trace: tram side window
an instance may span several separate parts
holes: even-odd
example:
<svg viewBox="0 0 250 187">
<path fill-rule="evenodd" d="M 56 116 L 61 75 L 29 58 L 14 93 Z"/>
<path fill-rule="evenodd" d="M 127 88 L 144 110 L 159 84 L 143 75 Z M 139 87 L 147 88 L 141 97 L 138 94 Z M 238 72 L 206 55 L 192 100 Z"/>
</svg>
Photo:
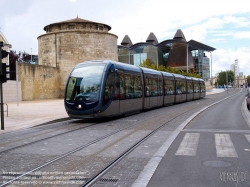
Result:
<svg viewBox="0 0 250 187">
<path fill-rule="evenodd" d="M 157 92 L 158 94 L 156 95 L 161 96 L 163 95 L 162 83 L 162 79 L 159 79 L 158 77 L 157 86 Z"/>
<path fill-rule="evenodd" d="M 150 79 L 151 78 L 147 77 L 145 79 L 145 96 L 148 97 L 150 96 Z"/>
<path fill-rule="evenodd" d="M 116 79 L 116 85 L 114 97 L 115 100 L 124 99 L 125 99 L 124 87 L 124 83 L 123 74 L 119 74 Z"/>
<path fill-rule="evenodd" d="M 120 93 L 120 99 L 126 99 L 141 98 L 142 96 L 142 83 L 141 79 L 139 75 L 124 74 L 120 74 L 119 79 L 120 83 L 119 81 L 120 86 L 116 86 L 119 87 Z M 117 91 L 118 89 L 118 88 L 116 89 Z"/>
<path fill-rule="evenodd" d="M 181 89 L 182 85 L 180 80 L 176 80 L 176 94 L 182 94 L 182 90 Z"/>
<path fill-rule="evenodd" d="M 194 92 L 196 93 L 200 93 L 199 84 L 198 83 L 194 83 Z"/>
<path fill-rule="evenodd" d="M 128 99 L 133 97 L 132 87 L 131 80 L 131 75 L 127 74 L 123 74 L 124 83 L 124 87 L 125 99 Z"/>
<path fill-rule="evenodd" d="M 164 84 L 164 95 L 173 95 L 174 93 L 174 81 L 173 80 L 169 80 L 165 79 Z"/>
<path fill-rule="evenodd" d="M 142 84 L 140 76 L 136 75 L 133 75 L 133 79 L 134 85 L 133 83 L 134 89 L 134 97 L 137 98 L 141 98 L 142 96 Z"/>
<path fill-rule="evenodd" d="M 157 96 L 158 92 L 157 94 L 157 78 L 151 78 L 150 91 L 150 96 Z"/>
<path fill-rule="evenodd" d="M 104 104 L 108 103 L 111 98 L 113 90 L 114 82 L 114 73 L 109 70 L 106 81 L 105 86 L 105 88 L 103 98 L 103 102 Z"/>
<path fill-rule="evenodd" d="M 184 79 L 182 82 L 182 93 L 185 94 L 187 93 L 186 81 Z"/>
<path fill-rule="evenodd" d="M 74 90 L 76 82 L 76 78 L 74 77 L 70 77 L 70 79 L 68 83 L 66 95 L 66 100 L 73 100 L 74 97 L 76 93 L 75 92 L 75 88 Z"/>
<path fill-rule="evenodd" d="M 201 83 L 201 92 L 206 92 L 206 91 L 204 83 Z"/>
<path fill-rule="evenodd" d="M 188 81 L 187 84 L 188 93 L 193 93 L 193 86 L 191 81 Z"/>
</svg>

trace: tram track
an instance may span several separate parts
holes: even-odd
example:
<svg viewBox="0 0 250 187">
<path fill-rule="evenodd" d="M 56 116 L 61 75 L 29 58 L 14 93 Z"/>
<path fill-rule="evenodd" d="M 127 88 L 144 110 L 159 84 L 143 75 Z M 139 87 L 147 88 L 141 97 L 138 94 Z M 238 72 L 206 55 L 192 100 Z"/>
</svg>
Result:
<svg viewBox="0 0 250 187">
<path fill-rule="evenodd" d="M 34 137 L 35 136 L 40 136 L 46 134 L 52 133 L 57 131 L 65 129 L 72 126 L 68 126 L 66 127 L 61 127 L 53 129 L 51 131 L 47 132 L 32 132 L 32 135 L 29 134 L 31 134 L 30 131 L 17 130 L 17 131 L 11 132 L 7 132 L 8 136 L 7 141 L 5 137 L 7 135 L 5 134 L 1 137 L 0 142 L 1 142 L 0 147 L 7 145 L 24 140 L 26 140 Z M 48 125 L 53 125 L 59 122 L 72 121 L 74 120 L 70 119 L 67 118 L 65 121 L 65 119 L 61 120 L 59 119 L 49 122 L 48 122 L 31 127 L 30 128 L 37 129 L 41 127 L 41 126 Z M 19 134 L 17 137 L 16 133 L 18 132 Z M 46 129 L 42 130 L 44 131 L 48 130 Z M 18 138 L 21 136 L 22 136 L 22 138 Z M 26 137 L 24 136 L 29 135 Z M 12 136 L 9 135 L 12 134 Z M 13 141 L 10 141 L 11 139 Z M 76 125 L 71 125 L 74 126 Z M 1 143 L 4 142 L 6 143 Z M 39 130 L 41 130 L 40 128 Z M 10 140 L 8 140 L 9 138 Z"/>
<path fill-rule="evenodd" d="M 189 110 L 184 111 L 186 112 L 181 113 L 167 121 L 168 122 L 164 123 L 146 135 L 137 142 L 132 146 L 126 150 L 109 164 L 105 167 L 99 172 L 88 179 L 86 179 L 85 183 L 80 186 L 82 187 L 88 187 L 93 186 L 96 182 L 101 180 L 102 177 L 118 163 L 135 149 L 149 138 L 153 136 L 153 135 L 164 127 L 172 121 L 182 115 L 188 112 Z M 234 94 L 226 98 L 216 102 L 212 104 L 207 107 L 205 107 L 196 115 L 198 115 L 204 111 L 205 110 L 229 98 L 234 96 L 239 93 Z M 187 125 L 189 123 L 188 121 Z"/>
<path fill-rule="evenodd" d="M 101 138 L 96 139 L 93 141 L 79 147 L 71 151 L 57 157 L 37 167 L 27 172 L 22 174 L 23 175 L 20 175 L 12 180 L 8 181 L 8 182 L 1 185 L 0 186 L 1 187 L 9 184 L 10 183 L 15 181 L 18 180 L 18 179 L 28 175 L 29 174 L 52 163 L 57 161 L 63 158 L 80 150 L 84 149 L 84 148 L 94 144 L 95 143 L 102 140 L 115 134 L 130 128 L 136 125 L 133 124 L 129 126 L 127 126 L 127 127 L 113 132 L 101 137 Z"/>
<path fill-rule="evenodd" d="M 28 142 L 24 144 L 14 147 L 1 151 L 0 150 L 0 155 L 7 152 L 17 149 L 34 144 L 40 142 L 63 135 L 65 135 L 65 134 L 80 130 L 81 129 L 87 128 L 94 125 L 98 124 L 97 122 L 96 124 L 92 124 L 82 127 L 70 130 L 67 131 L 59 134 L 53 135 L 51 135 L 48 137 L 33 141 L 28 143 Z M 29 140 L 29 139 L 41 136 L 46 134 L 50 134 L 54 132 L 58 131 L 58 129 L 50 132 L 43 133 L 36 135 L 34 135 L 30 137 L 22 139 L 16 140 L 12 142 L 4 143 L 6 144 L 1 144 L 0 147 L 4 145 L 5 146 L 9 144 L 14 143 L 25 140 Z M 73 125 L 71 127 L 75 127 L 78 125 Z M 67 129 L 70 127 L 66 128 L 61 129 L 59 130 Z"/>
<path fill-rule="evenodd" d="M 145 130 L 145 127 L 148 126 L 149 131 L 152 127 L 153 129 L 152 124 L 157 118 L 164 116 L 163 115 L 167 113 L 163 111 L 153 116 L 146 118 L 124 128 L 117 130 L 99 138 L 92 141 L 66 153 L 55 158 L 27 172 L 20 175 L 7 183 L 5 183 L 1 185 L 0 186 L 4 186 L 10 183 L 30 174 L 35 171 L 39 170 L 68 156 L 81 150 L 82 150 L 87 147 L 103 140 L 113 135 L 126 130 L 130 129 L 134 127 L 134 130 L 126 135 L 123 136 L 120 140 L 124 139 L 130 135 L 134 133 L 138 132 L 143 129 Z M 99 180 L 102 175 L 110 168 L 112 167 L 123 158 L 137 147 L 143 142 L 169 123 L 173 120 L 177 118 L 185 113 L 197 108 L 197 105 L 195 105 L 191 103 L 186 103 L 184 109 L 185 107 L 185 111 L 179 110 L 177 106 L 174 111 L 168 113 L 167 118 L 170 117 L 170 119 L 166 121 L 158 127 L 153 130 L 148 134 L 142 138 L 132 146 L 123 152 L 122 154 L 107 165 L 99 172 L 101 174 L 92 174 L 92 177 L 89 177 L 85 184 L 82 185 L 89 185 L 90 181 L 95 181 Z M 207 105 L 207 103 L 211 103 L 211 100 L 198 100 L 201 106 Z M 111 144 L 106 146 L 103 150 L 103 151 L 113 146 L 116 142 L 111 142 Z M 66 171 L 70 171 L 70 167 L 65 167 Z M 99 151 L 95 154 L 100 154 L 101 151 Z M 89 156 L 91 157 L 95 156 L 93 154 Z M 90 162 L 94 162 L 91 158 Z M 162 119 L 163 122 L 166 117 Z M 72 165 L 69 162 L 68 165 Z M 135 128 L 137 126 L 139 128 Z M 214 99 L 217 100 L 219 99 Z M 72 167 L 71 170 L 73 169 Z"/>
</svg>

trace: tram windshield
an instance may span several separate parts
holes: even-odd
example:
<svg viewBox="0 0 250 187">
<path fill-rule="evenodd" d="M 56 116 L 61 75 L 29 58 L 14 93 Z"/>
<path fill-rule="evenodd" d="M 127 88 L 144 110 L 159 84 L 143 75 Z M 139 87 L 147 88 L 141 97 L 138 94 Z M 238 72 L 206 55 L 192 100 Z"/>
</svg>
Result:
<svg viewBox="0 0 250 187">
<path fill-rule="evenodd" d="M 77 68 L 72 72 L 68 81 L 66 93 L 66 100 L 69 101 L 83 101 L 87 103 L 91 103 L 95 102 L 99 100 L 101 79 L 102 77 L 105 64 L 102 64 L 90 65 L 87 64 Z"/>
</svg>

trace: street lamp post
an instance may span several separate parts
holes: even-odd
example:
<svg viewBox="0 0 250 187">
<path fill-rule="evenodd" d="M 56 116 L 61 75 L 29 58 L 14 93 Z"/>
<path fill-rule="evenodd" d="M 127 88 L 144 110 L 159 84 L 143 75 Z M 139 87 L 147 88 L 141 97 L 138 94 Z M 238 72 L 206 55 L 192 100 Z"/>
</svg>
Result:
<svg viewBox="0 0 250 187">
<path fill-rule="evenodd" d="M 226 71 L 226 82 L 227 92 L 228 94 L 228 71 Z"/>
<path fill-rule="evenodd" d="M 32 47 L 31 50 L 31 62 L 30 62 L 32 65 Z"/>
</svg>

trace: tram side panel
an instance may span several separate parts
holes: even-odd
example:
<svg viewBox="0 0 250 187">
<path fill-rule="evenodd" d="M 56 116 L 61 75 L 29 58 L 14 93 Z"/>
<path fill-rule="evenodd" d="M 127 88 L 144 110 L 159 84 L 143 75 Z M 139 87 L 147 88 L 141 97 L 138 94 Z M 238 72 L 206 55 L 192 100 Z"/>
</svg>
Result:
<svg viewBox="0 0 250 187">
<path fill-rule="evenodd" d="M 174 104 L 175 100 L 175 85 L 174 76 L 171 74 L 167 76 L 167 75 L 164 74 L 166 73 L 162 73 L 163 75 L 163 86 L 164 90 L 163 88 L 164 100 L 164 104 L 165 106 L 172 105 Z"/>
<path fill-rule="evenodd" d="M 144 81 L 145 87 L 144 85 L 145 91 L 144 96 L 144 109 L 148 109 L 161 106 L 163 105 L 163 82 L 161 74 L 157 75 L 144 74 Z"/>
<path fill-rule="evenodd" d="M 193 82 L 192 78 L 186 78 L 187 80 L 187 101 L 192 101 L 193 99 L 193 93 L 194 95 L 193 90 Z"/>
<path fill-rule="evenodd" d="M 193 81 L 194 87 L 194 99 L 199 99 L 200 97 L 200 91 L 199 80 L 195 80 Z"/>
<path fill-rule="evenodd" d="M 175 85 L 176 91 L 175 89 L 176 95 L 176 103 L 185 102 L 187 100 L 186 96 L 187 98 L 186 93 L 186 80 L 182 78 L 178 78 L 180 77 L 176 78 L 175 83 L 176 87 Z"/>
<path fill-rule="evenodd" d="M 200 81 L 200 98 L 204 98 L 206 96 L 206 92 L 205 83 L 201 78 Z"/>
<path fill-rule="evenodd" d="M 124 114 L 129 112 L 138 111 L 142 110 L 142 100 L 143 102 L 142 93 L 142 78 L 140 73 L 131 72 L 127 71 L 118 71 L 116 87 L 115 94 L 115 99 L 119 101 L 119 112 L 120 114 Z"/>
</svg>

